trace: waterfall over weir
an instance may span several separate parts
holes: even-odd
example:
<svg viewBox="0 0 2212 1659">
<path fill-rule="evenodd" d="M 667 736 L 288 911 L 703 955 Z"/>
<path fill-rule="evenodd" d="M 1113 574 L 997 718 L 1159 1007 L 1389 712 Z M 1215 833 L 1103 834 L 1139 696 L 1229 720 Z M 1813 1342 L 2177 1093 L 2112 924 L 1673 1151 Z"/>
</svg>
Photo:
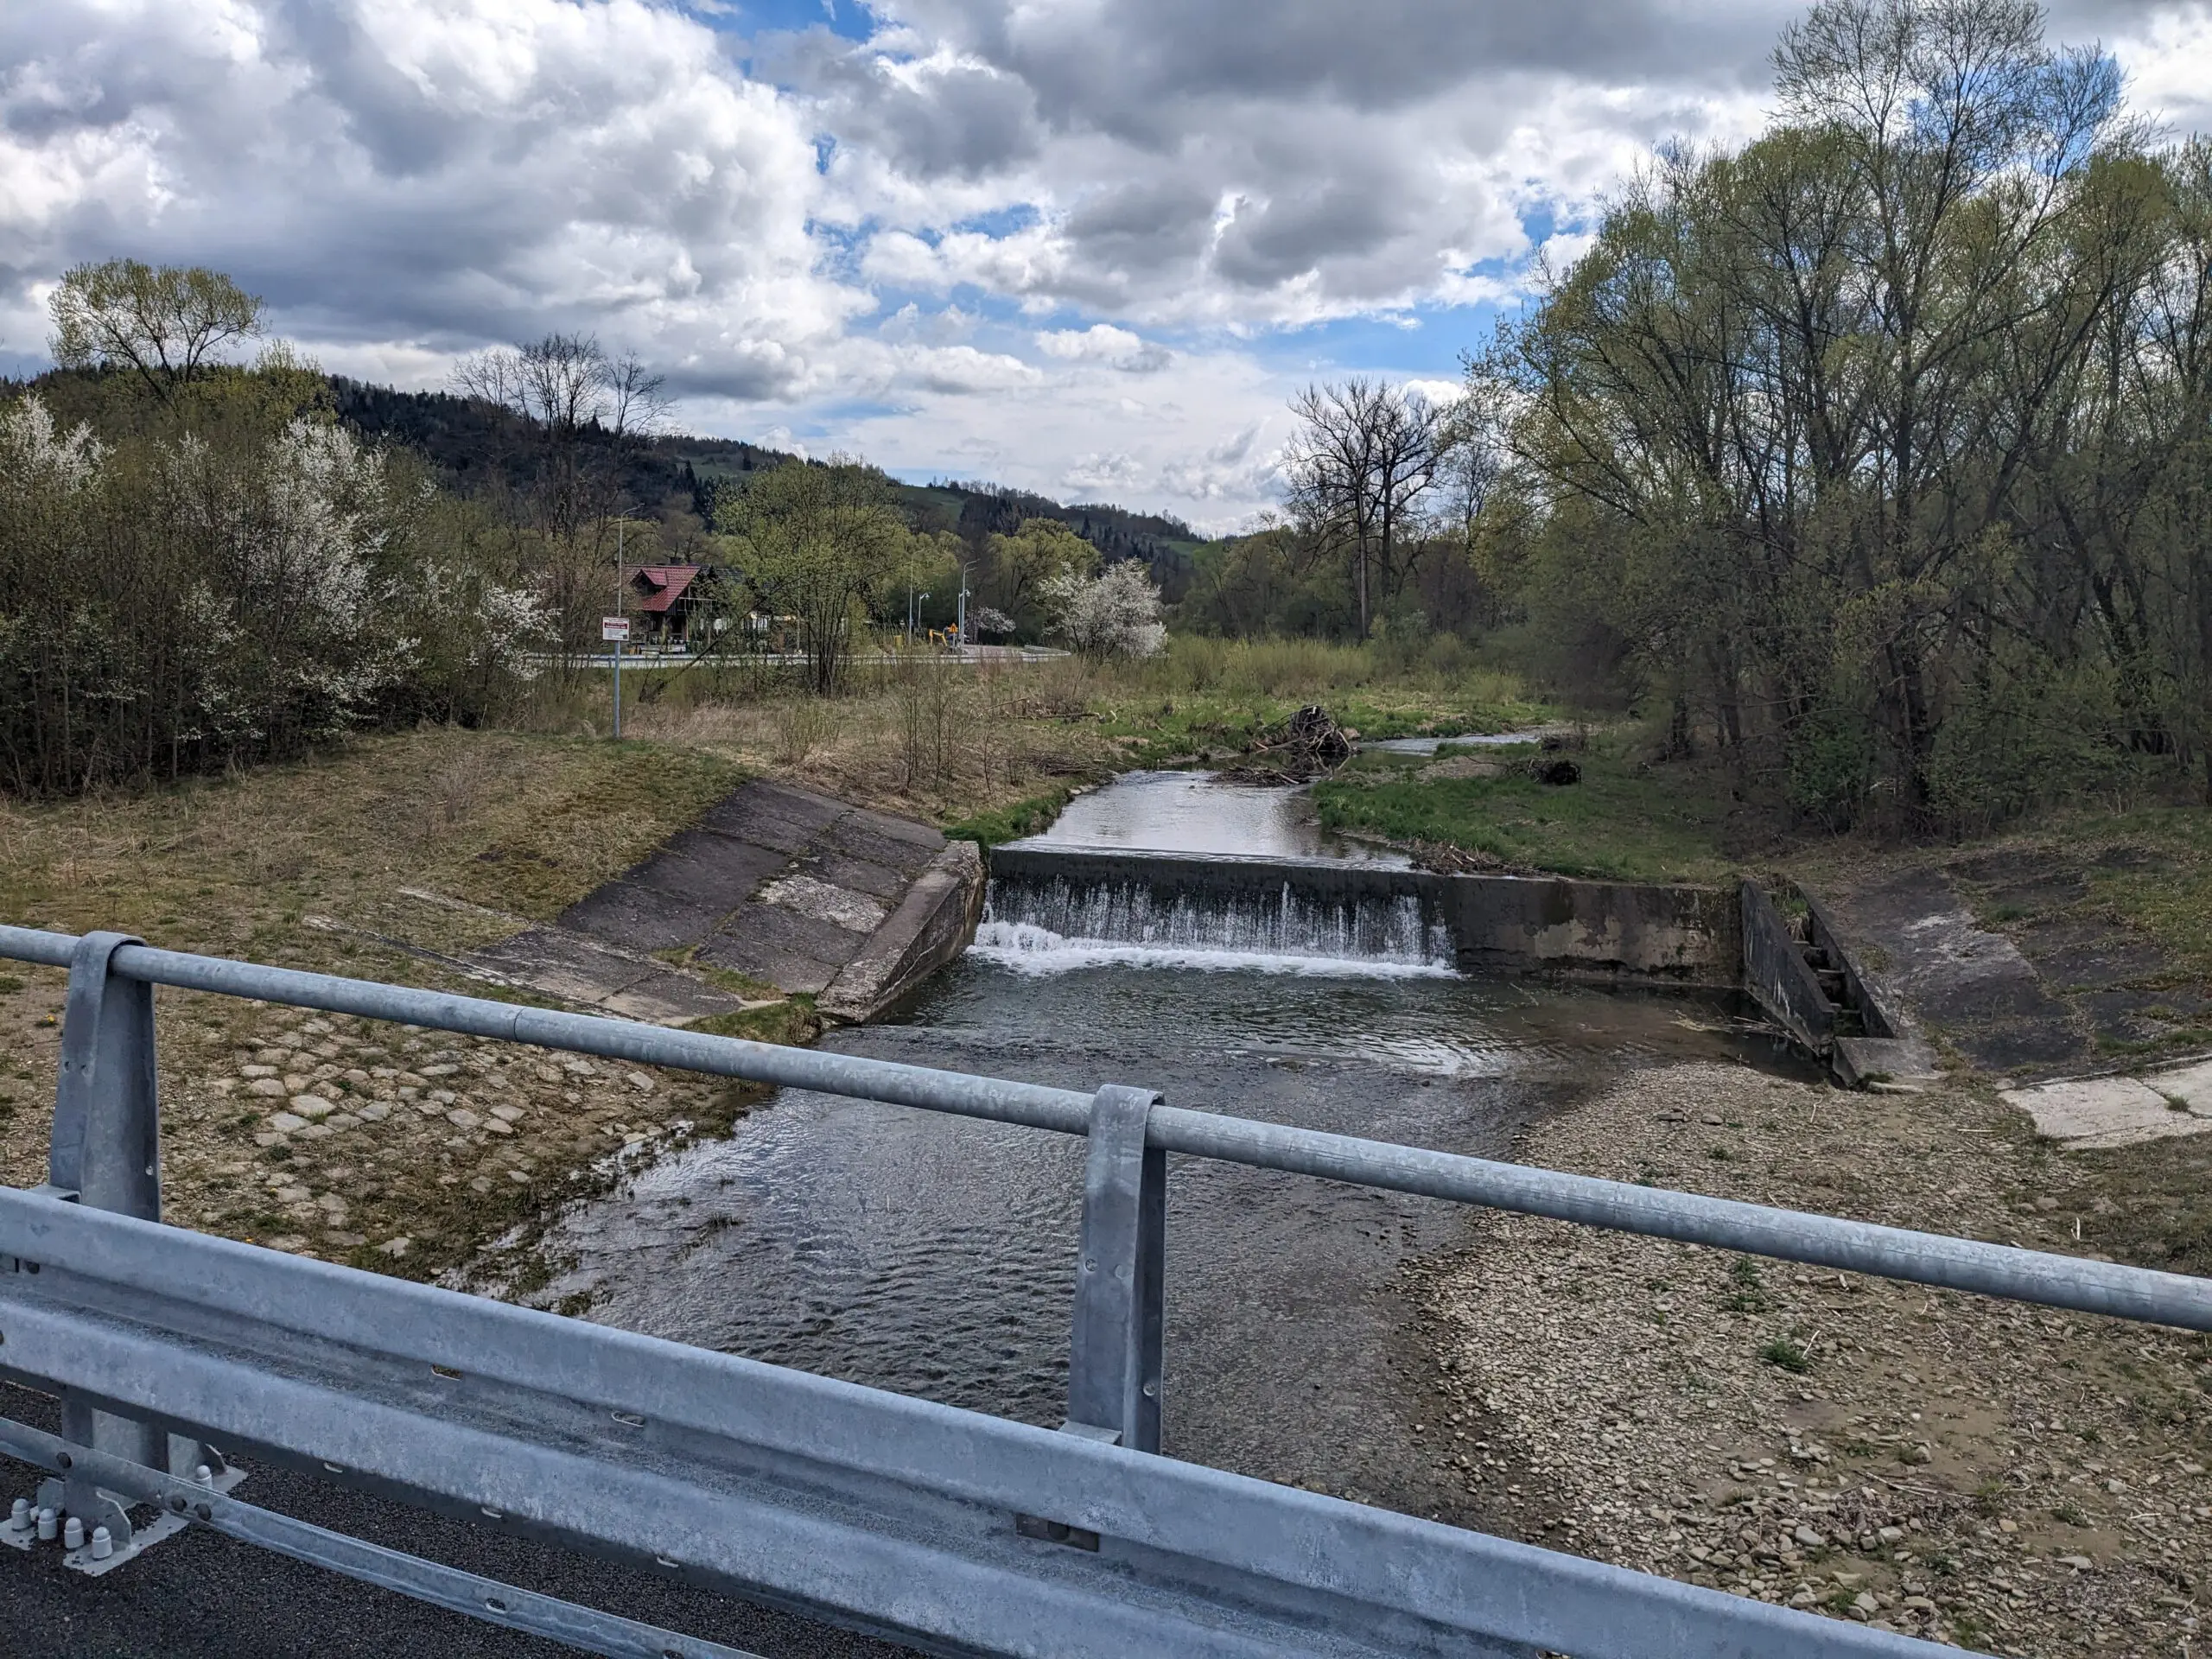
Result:
<svg viewBox="0 0 2212 1659">
<path fill-rule="evenodd" d="M 997 849 L 976 953 L 1018 969 L 1050 971 L 1112 960 L 1157 965 L 1269 969 L 1280 971 L 1396 975 L 1452 973 L 1455 960 L 1453 940 L 1430 894 L 1396 872 L 1357 871 L 1327 864 L 1181 855 L 1161 857 L 1048 849 L 1033 845 Z"/>
</svg>

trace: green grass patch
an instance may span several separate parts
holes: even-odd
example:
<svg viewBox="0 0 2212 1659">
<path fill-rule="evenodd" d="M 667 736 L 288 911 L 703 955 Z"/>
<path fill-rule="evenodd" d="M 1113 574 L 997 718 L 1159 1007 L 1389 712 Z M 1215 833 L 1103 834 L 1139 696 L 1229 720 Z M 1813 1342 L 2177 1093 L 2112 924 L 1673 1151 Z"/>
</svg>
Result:
<svg viewBox="0 0 2212 1659">
<path fill-rule="evenodd" d="M 777 986 L 756 977 L 698 960 L 698 945 L 690 945 L 652 951 L 655 957 L 677 968 L 694 972 L 716 988 L 751 1002 L 779 999 L 784 995 Z"/>
<path fill-rule="evenodd" d="M 1956 849 L 1948 862 L 1974 870 L 1962 884 L 1980 920 L 1999 929 L 2065 916 L 2120 924 L 2154 940 L 2197 974 L 2212 974 L 2212 937 L 2202 925 L 2212 908 L 2212 815 L 2196 804 L 2147 804 L 2116 812 L 2084 807 L 2048 817 L 2031 833 L 2000 836 Z M 2029 899 L 2001 888 L 2014 879 L 2037 883 L 2039 874 L 2052 878 L 2052 892 Z M 2063 883 L 2069 877 L 2079 878 L 2078 896 L 2067 897 Z"/>
<path fill-rule="evenodd" d="M 789 1046 L 806 1046 L 818 1037 L 824 1025 L 810 996 L 802 995 L 772 1004 L 729 1013 L 692 1022 L 686 1029 L 717 1035 Z"/>
<path fill-rule="evenodd" d="M 1795 1340 L 1786 1338 L 1777 1338 L 1764 1344 L 1759 1351 L 1759 1357 L 1764 1361 L 1789 1373 L 1802 1375 L 1810 1370 L 1810 1359 L 1803 1347 Z"/>
<path fill-rule="evenodd" d="M 1166 658 L 1123 669 L 1119 682 L 1104 684 L 1090 703 L 1091 716 L 1133 766 L 1152 766 L 1244 750 L 1259 732 L 1309 703 L 1325 707 L 1339 723 L 1368 741 L 1411 736 L 1488 735 L 1533 728 L 1558 719 L 1559 710 L 1528 698 L 1515 678 L 1498 671 L 1475 670 L 1451 677 L 1394 676 L 1379 667 L 1373 652 L 1303 641 L 1256 642 L 1251 645 L 1175 639 Z"/>
<path fill-rule="evenodd" d="M 1545 785 L 1521 769 L 1534 747 L 1508 745 L 1492 750 L 1502 769 L 1495 777 L 1426 779 L 1403 776 L 1402 767 L 1361 772 L 1319 784 L 1313 791 L 1322 823 L 1332 830 L 1446 843 L 1497 857 L 1509 863 L 1578 876 L 1636 880 L 1719 880 L 1735 868 L 1719 847 L 1728 797 L 1713 777 L 1692 768 L 1635 765 L 1626 758 L 1627 739 L 1607 737 L 1577 755 L 1582 780 L 1571 785 Z"/>
<path fill-rule="evenodd" d="M 1738 1256 L 1732 1265 L 1729 1277 L 1731 1287 L 1721 1306 L 1728 1311 L 1747 1313 L 1764 1312 L 1770 1305 L 1766 1295 L 1763 1270 L 1759 1263 L 1751 1257 Z"/>
<path fill-rule="evenodd" d="M 1071 787 L 1064 787 L 984 810 L 944 826 L 943 832 L 948 839 L 974 841 L 986 849 L 1041 832 L 1053 822 L 1073 792 Z"/>
</svg>

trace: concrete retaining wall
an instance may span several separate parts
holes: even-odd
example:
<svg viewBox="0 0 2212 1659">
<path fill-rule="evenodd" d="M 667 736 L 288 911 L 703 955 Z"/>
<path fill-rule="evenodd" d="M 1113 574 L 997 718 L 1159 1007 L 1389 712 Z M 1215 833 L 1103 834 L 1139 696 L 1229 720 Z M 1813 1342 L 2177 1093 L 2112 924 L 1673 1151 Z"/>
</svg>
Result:
<svg viewBox="0 0 2212 1659">
<path fill-rule="evenodd" d="M 948 842 L 909 887 L 901 901 L 817 999 L 817 1011 L 831 1019 L 856 1024 L 874 1019 L 919 985 L 930 974 L 961 955 L 973 938 L 985 898 L 985 871 L 978 847 L 971 842 Z"/>
<path fill-rule="evenodd" d="M 1530 968 L 1659 976 L 1693 984 L 1733 987 L 1740 982 L 1741 934 L 1737 909 L 1723 890 L 1681 885 L 1622 883 L 1554 878 L 1454 875 L 1433 878 L 1447 884 L 1446 919 L 1452 930 L 1462 968 L 1494 970 Z"/>
<path fill-rule="evenodd" d="M 1789 928 L 1767 895 L 1755 884 L 1746 880 L 1739 885 L 1743 924 L 1743 971 L 1745 986 L 1764 1010 L 1798 1041 L 1816 1054 L 1825 1056 L 1831 1051 L 1834 1035 L 1834 1012 Z"/>
<path fill-rule="evenodd" d="M 1688 886 L 1481 875 L 1452 875 L 1334 862 L 1145 854 L 1008 844 L 992 850 L 992 875 L 1018 880 L 1144 883 L 1166 898 L 1278 893 L 1287 887 L 1311 899 L 1332 904 L 1419 897 L 1425 915 L 1448 928 L 1460 968 L 1470 970 L 1656 975 L 1688 984 L 1732 987 L 1740 983 L 1742 932 L 1736 898 L 1726 890 Z"/>
<path fill-rule="evenodd" d="M 1847 1001 L 1859 1010 L 1866 1036 L 1874 1039 L 1902 1039 L 1907 1035 L 1899 1015 L 1893 1010 L 1891 995 L 1868 977 L 1826 908 L 1800 886 L 1795 889 L 1808 909 L 1811 943 L 1827 952 L 1829 961 L 1839 967 L 1846 977 Z"/>
</svg>

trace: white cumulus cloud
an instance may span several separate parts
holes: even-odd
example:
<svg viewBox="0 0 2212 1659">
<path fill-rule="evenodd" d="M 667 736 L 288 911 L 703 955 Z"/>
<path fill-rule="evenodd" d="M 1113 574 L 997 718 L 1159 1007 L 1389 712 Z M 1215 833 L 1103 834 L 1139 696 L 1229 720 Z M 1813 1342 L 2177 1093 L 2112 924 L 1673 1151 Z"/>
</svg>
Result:
<svg viewBox="0 0 2212 1659">
<path fill-rule="evenodd" d="M 35 368 L 46 331 L 42 297 L 70 264 L 123 255 L 220 267 L 268 299 L 275 323 L 334 370 L 433 386 L 460 353 L 557 328 L 586 330 L 664 370 L 702 428 L 864 453 L 901 470 L 991 476 L 1045 492 L 1103 494 L 1224 526 L 1268 504 L 1295 385 L 1368 368 L 1360 339 L 1402 342 L 1371 354 L 1441 398 L 1478 309 L 1514 301 L 1532 261 L 1571 262 L 1606 193 L 1665 137 L 1740 140 L 1764 118 L 1771 45 L 1798 0 L 1555 0 L 1540 8 L 1438 0 L 1287 0 L 1259 10 L 1232 0 L 874 0 L 859 41 L 817 26 L 741 35 L 747 9 L 714 0 L 22 0 L 0 7 L 0 367 Z M 2137 104 L 2178 132 L 2212 120 L 2212 16 L 2198 0 L 2063 0 L 2051 31 L 2068 42 L 2103 39 L 2127 68 Z"/>
</svg>

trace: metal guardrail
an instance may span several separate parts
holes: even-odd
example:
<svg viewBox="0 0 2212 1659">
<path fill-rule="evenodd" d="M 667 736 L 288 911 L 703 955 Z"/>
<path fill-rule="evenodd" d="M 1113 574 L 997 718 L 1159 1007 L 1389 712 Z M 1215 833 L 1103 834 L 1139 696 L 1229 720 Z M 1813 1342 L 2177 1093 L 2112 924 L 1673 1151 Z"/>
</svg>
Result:
<svg viewBox="0 0 2212 1659">
<path fill-rule="evenodd" d="M 1112 1084 L 1093 1095 L 162 950 L 111 933 L 71 936 L 0 926 L 0 956 L 70 970 L 48 1184 L 1 1196 L 0 1373 L 60 1395 L 61 1434 L 0 1421 L 0 1451 L 52 1471 L 36 1505 L 89 1529 L 69 1564 L 104 1573 L 175 1524 L 195 1523 L 446 1605 L 605 1654 L 688 1657 L 733 1651 L 385 1550 L 239 1503 L 220 1447 L 321 1471 L 329 1478 L 943 1651 L 1052 1655 L 1520 1655 L 1547 1649 L 1586 1659 L 1936 1654 L 1935 1644 L 1159 1457 L 1166 1153 L 1178 1152 L 2103 1314 L 2212 1331 L 2212 1282 L 1216 1116 Z M 1058 1433 L 161 1225 L 153 987 L 228 995 L 1088 1135 L 1066 1425 Z M 32 1545 L 30 1528 L 0 1527 L 0 1542 Z"/>
</svg>

